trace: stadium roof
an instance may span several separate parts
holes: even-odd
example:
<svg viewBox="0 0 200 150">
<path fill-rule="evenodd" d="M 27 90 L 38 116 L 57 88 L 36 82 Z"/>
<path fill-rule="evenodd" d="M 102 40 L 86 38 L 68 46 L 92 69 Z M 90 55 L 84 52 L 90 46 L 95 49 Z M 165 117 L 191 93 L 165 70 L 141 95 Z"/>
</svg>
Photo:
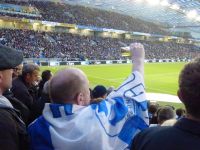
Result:
<svg viewBox="0 0 200 150">
<path fill-rule="evenodd" d="M 200 0 L 65 0 L 67 3 L 76 4 L 92 7 L 108 10 L 110 10 L 129 15 L 139 18 L 143 20 L 155 23 L 160 25 L 173 31 L 178 31 L 191 32 L 193 36 L 200 38 Z"/>
</svg>

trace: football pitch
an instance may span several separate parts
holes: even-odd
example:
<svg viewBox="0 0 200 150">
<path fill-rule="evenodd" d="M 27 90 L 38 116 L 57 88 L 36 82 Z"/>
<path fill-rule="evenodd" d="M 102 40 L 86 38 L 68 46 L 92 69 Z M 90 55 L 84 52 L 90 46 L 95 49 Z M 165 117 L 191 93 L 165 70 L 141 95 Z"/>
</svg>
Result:
<svg viewBox="0 0 200 150">
<path fill-rule="evenodd" d="M 178 78 L 179 74 L 185 63 L 180 62 L 182 63 L 149 63 L 145 64 L 145 83 L 146 91 L 149 92 L 158 93 L 162 93 L 176 95 L 176 94 L 178 87 Z M 95 65 L 73 66 L 67 66 L 41 67 L 41 71 L 48 69 L 55 73 L 59 70 L 68 67 L 75 67 L 79 68 L 84 71 L 87 75 L 90 82 L 90 87 L 92 88 L 95 86 L 100 84 L 106 86 L 106 87 L 113 86 L 116 88 L 128 77 L 131 72 L 131 69 L 132 65 L 130 64 L 115 64 L 111 65 Z"/>
</svg>

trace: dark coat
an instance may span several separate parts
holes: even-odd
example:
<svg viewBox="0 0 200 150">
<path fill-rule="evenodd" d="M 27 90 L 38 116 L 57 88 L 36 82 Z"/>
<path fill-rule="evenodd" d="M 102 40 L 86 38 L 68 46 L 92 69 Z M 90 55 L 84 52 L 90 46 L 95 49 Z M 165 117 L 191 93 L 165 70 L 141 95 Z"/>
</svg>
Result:
<svg viewBox="0 0 200 150">
<path fill-rule="evenodd" d="M 42 80 L 40 81 L 38 87 L 39 85 L 38 93 L 38 97 L 41 97 L 43 92 L 43 88 L 46 81 Z"/>
<path fill-rule="evenodd" d="M 23 80 L 22 76 L 18 76 L 17 78 L 13 80 L 12 85 L 11 91 L 13 92 L 14 96 L 15 97 L 28 107 L 30 109 L 31 109 L 33 105 L 35 100 L 36 100 L 36 91 L 33 91 L 31 87 L 27 85 L 25 81 Z"/>
<path fill-rule="evenodd" d="M 14 96 L 12 92 L 8 90 L 2 94 L 8 99 L 15 109 L 19 111 L 21 115 L 22 119 L 25 123 L 27 125 L 28 125 L 29 115 L 30 117 L 30 112 L 29 108 L 16 98 Z"/>
<path fill-rule="evenodd" d="M 36 96 L 38 95 L 37 92 L 37 88 L 33 87 L 35 86 L 30 86 L 26 84 L 27 83 L 23 80 L 22 76 L 18 76 L 17 78 L 13 80 L 12 85 L 11 91 L 13 92 L 14 96 L 15 97 L 29 108 L 30 112 L 29 120 L 28 123 L 30 123 L 34 120 L 36 119 L 38 113 L 37 102 L 38 97 Z"/>
<path fill-rule="evenodd" d="M 38 99 L 37 106 L 37 113 L 36 117 L 40 117 L 38 116 L 42 115 L 42 112 L 44 108 L 46 102 L 47 103 L 51 103 L 51 102 L 50 98 L 48 94 L 42 93 L 41 97 Z"/>
<path fill-rule="evenodd" d="M 131 150 L 200 150 L 200 122 L 193 121 L 185 118 L 181 118 L 174 126 L 170 127 L 157 127 L 149 128 L 138 134 L 134 139 Z"/>
<path fill-rule="evenodd" d="M 0 149 L 5 150 L 28 150 L 28 137 L 25 124 L 23 122 L 20 118 L 16 111 L 12 108 L 10 108 L 6 106 L 0 106 Z"/>
</svg>

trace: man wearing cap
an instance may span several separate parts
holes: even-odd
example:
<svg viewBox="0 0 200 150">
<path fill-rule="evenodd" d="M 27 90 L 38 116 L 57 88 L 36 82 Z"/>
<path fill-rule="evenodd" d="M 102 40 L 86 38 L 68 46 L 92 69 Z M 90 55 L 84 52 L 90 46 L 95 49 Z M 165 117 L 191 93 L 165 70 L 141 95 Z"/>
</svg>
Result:
<svg viewBox="0 0 200 150">
<path fill-rule="evenodd" d="M 13 107 L 12 105 L 7 98 L 2 95 L 7 89 L 11 88 L 12 82 L 12 78 L 13 68 L 22 63 L 23 57 L 22 53 L 19 52 L 13 49 L 0 45 L 0 148 L 3 150 L 20 150 L 27 149 L 27 139 L 26 128 L 18 113 Z"/>
</svg>

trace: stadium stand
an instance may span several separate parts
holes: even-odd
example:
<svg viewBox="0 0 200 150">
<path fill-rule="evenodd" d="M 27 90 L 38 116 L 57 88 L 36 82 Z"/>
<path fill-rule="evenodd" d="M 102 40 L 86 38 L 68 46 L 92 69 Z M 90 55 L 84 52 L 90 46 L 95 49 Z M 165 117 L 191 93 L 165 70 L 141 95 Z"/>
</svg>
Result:
<svg viewBox="0 0 200 150">
<path fill-rule="evenodd" d="M 91 8 L 84 6 L 53 2 L 42 0 L 0 0 L 0 14 L 1 18 L 11 19 L 13 24 L 13 29 L 6 29 L 5 25 L 0 26 L 0 44 L 16 49 L 23 52 L 24 58 L 29 58 L 40 65 L 45 64 L 44 66 L 55 66 L 50 64 L 51 60 L 56 60 L 54 64 L 65 65 L 74 65 L 81 64 L 85 65 L 103 63 L 101 64 L 131 63 L 131 59 L 127 57 L 123 57 L 120 48 L 125 47 L 134 42 L 142 43 L 145 49 L 145 58 L 147 62 L 153 62 L 166 61 L 166 59 L 178 61 L 181 60 L 187 61 L 194 58 L 200 56 L 199 46 L 194 45 L 190 36 L 184 37 L 182 41 L 160 37 L 167 36 L 171 37 L 171 33 L 160 26 L 150 22 L 144 21 L 140 19 L 110 11 L 102 10 L 95 8 Z M 39 77 L 40 71 L 37 69 L 26 74 L 31 76 L 29 83 L 27 82 L 27 78 L 22 79 L 20 74 L 14 81 L 11 90 L 7 86 L 7 91 L 3 93 L 6 96 L 14 96 L 11 98 L 19 98 L 13 102 L 8 98 L 12 105 L 21 112 L 23 120 L 27 126 L 37 117 L 41 115 L 46 102 L 51 103 L 49 89 L 52 88 L 50 82 L 44 79 L 39 82 Z M 119 30 L 130 31 L 130 38 L 140 39 L 134 41 L 124 34 L 118 37 L 113 36 L 109 37 L 99 37 L 104 36 L 95 32 L 90 35 L 81 35 L 81 33 L 73 34 L 66 26 L 70 24 L 78 25 L 72 29 L 80 30 L 78 24 L 87 29 L 89 27 L 97 29 L 98 28 L 115 29 Z M 162 113 L 158 111 L 167 107 L 161 107 L 156 103 L 149 105 L 148 111 L 149 117 L 145 116 L 145 119 L 150 121 L 150 124 L 163 124 L 162 118 L 170 119 L 176 117 L 170 105 L 171 115 L 167 110 Z M 102 104 L 100 109 L 105 108 L 104 99 L 94 96 L 108 92 L 105 87 L 98 90 L 93 89 L 87 94 L 91 96 L 93 91 L 93 100 L 89 104 L 96 105 Z M 59 23 L 67 23 L 57 29 L 50 26 L 49 32 L 39 31 L 40 26 L 39 22 L 54 24 Z M 27 88 L 28 98 L 23 98 L 24 91 L 18 93 L 19 97 L 13 89 L 21 90 L 15 82 L 21 78 Z M 29 28 L 20 24 L 15 24 L 13 19 L 23 20 L 38 27 Z M 173 99 L 166 94 L 148 93 L 146 94 L 154 94 L 156 98 L 165 97 L 168 101 Z M 185 117 L 185 109 L 177 109 L 180 115 L 177 120 Z M 2 134 L 3 143 L 7 147 L 3 149 L 12 149 L 12 145 L 6 143 L 3 136 L 6 134 Z M 13 104 L 18 99 L 23 105 L 19 108 Z M 32 67 L 27 67 L 29 62 L 24 61 L 23 71 Z M 21 102 L 25 101 L 26 103 L 29 98 L 33 99 L 28 105 Z M 142 103 L 137 109 L 143 106 L 147 112 L 146 104 Z M 111 87 L 112 94 L 121 88 L 114 90 L 114 87 Z M 22 146 L 30 146 L 25 142 L 21 142 Z M 133 54 L 132 61 L 139 59 Z M 51 70 L 46 70 L 49 77 L 51 76 Z M 109 146 L 110 149 L 115 149 L 113 145 Z M 140 59 L 140 64 L 143 64 L 144 60 Z M 144 84 L 141 83 L 130 90 Z M 126 115 L 130 117 L 134 113 L 130 113 Z M 132 37 L 132 32 L 138 33 Z M 185 40 L 187 42 L 191 44 L 183 44 Z M 60 147 L 65 149 L 69 145 Z M 159 37 L 159 40 L 150 37 Z M 102 30 L 101 32 L 106 32 L 109 30 Z M 144 38 L 138 38 L 141 34 Z M 157 121 L 160 114 L 160 122 Z M 142 88 L 141 94 L 145 93 Z M 137 63 L 133 66 L 137 68 Z M 16 67 L 9 70 L 18 69 Z M 40 142 L 41 138 L 36 138 Z M 17 147 L 13 149 L 23 149 Z M 3 132 L 7 131 L 0 128 Z M 100 80 L 94 83 L 101 82 Z M 62 91 L 62 88 L 57 89 Z M 138 105 L 138 102 L 133 102 Z M 100 149 L 99 146 L 95 146 Z M 39 67 L 34 64 L 37 68 Z M 149 90 L 148 86 L 146 89 Z M 145 128 L 147 127 L 145 123 Z"/>
<path fill-rule="evenodd" d="M 163 34 L 167 34 L 168 32 L 162 29 L 157 25 L 152 23 L 143 21 L 137 18 L 135 18 L 125 15 L 120 14 L 115 12 L 99 10 L 99 9 L 90 8 L 82 6 L 57 3 L 45 1 L 21 1 L 5 0 L 0 2 L 3 4 L 7 4 L 8 3 L 23 6 L 27 6 L 35 7 L 40 13 L 42 17 L 37 17 L 36 19 L 48 21 L 67 23 L 83 25 L 99 27 L 107 28 L 111 28 L 130 31 L 144 32 L 148 33 Z M 31 19 L 34 17 L 26 15 L 22 15 L 24 16 L 13 14 L 7 14 L 3 13 L 0 15 L 6 15 L 14 17 L 23 17 Z"/>
<path fill-rule="evenodd" d="M 5 29 L 1 29 L 0 36 L 1 42 L 10 47 L 13 47 L 19 50 L 23 51 L 24 57 L 27 58 L 64 58 L 68 60 L 83 60 L 87 59 L 92 60 L 114 60 L 125 59 L 121 55 L 120 47 L 124 45 L 121 44 L 129 45 L 133 40 L 117 39 L 107 38 L 80 36 L 67 33 L 40 32 L 28 30 L 19 30 Z M 145 46 L 146 52 L 146 59 L 190 59 L 196 56 L 200 55 L 198 50 L 200 48 L 194 45 L 184 44 L 179 44 L 171 42 L 165 43 L 158 42 L 154 42 L 140 41 Z"/>
<path fill-rule="evenodd" d="M 87 59 L 92 60 L 108 60 L 124 59 L 121 54 L 119 47 L 130 44 L 132 40 L 117 39 L 94 37 L 79 36 L 67 33 L 49 33 L 35 31 L 2 29 L 0 34 L 1 42 L 11 47 L 14 47 L 23 51 L 25 58 L 61 58 L 65 57 L 66 60 L 83 60 Z M 0 12 L 1 15 L 14 17 L 35 19 L 47 21 L 61 22 L 75 24 L 98 27 L 119 29 L 123 30 L 162 34 L 168 35 L 168 33 L 155 24 L 143 21 L 139 19 L 109 11 L 105 11 L 97 9 L 82 6 L 51 2 L 49 1 L 25 1 L 1 0 L 1 7 L 14 7 L 19 9 L 12 9 L 11 13 Z M 198 52 L 199 47 L 187 44 L 179 44 L 171 42 L 166 43 L 156 42 L 149 42 L 139 41 L 144 44 L 146 51 L 146 59 L 190 59 L 199 55 Z M 24 13 L 23 7 L 31 9 L 24 14 Z M 37 16 L 31 16 L 34 12 Z M 20 12 L 20 14 L 14 13 L 15 11 Z M 22 44 L 20 41 L 26 41 Z"/>
</svg>

